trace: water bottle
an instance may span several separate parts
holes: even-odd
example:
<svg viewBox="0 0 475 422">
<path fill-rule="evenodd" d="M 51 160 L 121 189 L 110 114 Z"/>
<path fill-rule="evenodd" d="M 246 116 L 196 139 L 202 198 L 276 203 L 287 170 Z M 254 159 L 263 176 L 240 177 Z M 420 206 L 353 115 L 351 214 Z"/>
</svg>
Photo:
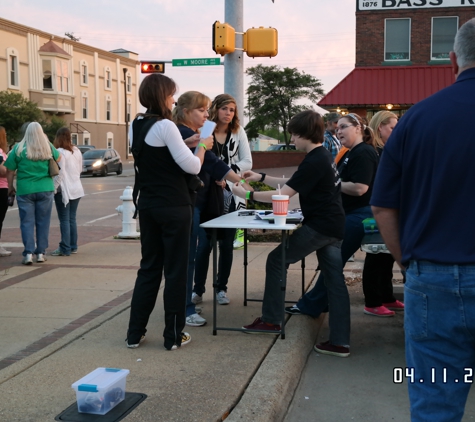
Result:
<svg viewBox="0 0 475 422">
<path fill-rule="evenodd" d="M 7 200 L 8 204 L 9 207 L 13 206 L 15 197 L 15 194 L 10 194 L 12 195 L 9 195 Z"/>
</svg>

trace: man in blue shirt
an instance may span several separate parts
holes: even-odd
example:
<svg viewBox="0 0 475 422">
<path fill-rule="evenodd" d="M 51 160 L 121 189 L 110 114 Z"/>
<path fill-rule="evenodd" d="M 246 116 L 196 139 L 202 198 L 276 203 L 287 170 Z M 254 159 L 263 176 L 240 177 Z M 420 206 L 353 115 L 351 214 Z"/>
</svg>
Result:
<svg viewBox="0 0 475 422">
<path fill-rule="evenodd" d="M 322 145 L 332 154 L 333 160 L 335 160 L 335 158 L 341 148 L 341 144 L 336 135 L 336 130 L 338 121 L 342 116 L 338 113 L 333 112 L 326 115 L 326 129 L 324 135 L 324 141 Z"/>
<path fill-rule="evenodd" d="M 402 373 L 408 383 L 412 421 L 461 421 L 465 405 L 474 374 L 475 359 L 475 198 L 473 185 L 475 180 L 475 130 L 474 125 L 475 95 L 475 19 L 471 19 L 458 30 L 450 57 L 456 77 L 455 83 L 412 107 L 398 123 L 384 149 L 373 190 L 372 200 L 373 212 L 386 244 L 401 268 L 406 269 L 405 304 L 406 367 Z"/>
</svg>

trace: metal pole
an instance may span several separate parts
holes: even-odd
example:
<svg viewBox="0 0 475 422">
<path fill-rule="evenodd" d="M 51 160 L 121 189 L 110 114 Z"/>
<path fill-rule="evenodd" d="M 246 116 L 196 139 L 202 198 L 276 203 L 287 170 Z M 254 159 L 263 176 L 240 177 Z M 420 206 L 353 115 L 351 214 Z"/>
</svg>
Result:
<svg viewBox="0 0 475 422">
<path fill-rule="evenodd" d="M 128 150 L 129 150 L 128 139 L 128 126 L 127 105 L 127 73 L 128 69 L 127 68 L 123 68 L 124 78 L 124 103 L 125 115 L 124 113 L 125 121 L 125 129 L 126 127 L 125 136 L 125 156 L 128 160 L 129 157 Z"/>
<path fill-rule="evenodd" d="M 243 56 L 244 52 L 240 50 L 236 50 L 234 53 L 226 54 L 224 60 L 224 69 L 225 74 L 224 81 L 224 91 L 232 96 L 236 99 L 238 112 L 242 114 L 244 110 L 244 102 L 243 81 L 244 67 Z M 229 24 L 234 28 L 236 32 L 243 32 L 243 0 L 225 0 L 225 22 Z M 236 36 L 236 47 L 242 47 L 242 36 Z"/>
</svg>

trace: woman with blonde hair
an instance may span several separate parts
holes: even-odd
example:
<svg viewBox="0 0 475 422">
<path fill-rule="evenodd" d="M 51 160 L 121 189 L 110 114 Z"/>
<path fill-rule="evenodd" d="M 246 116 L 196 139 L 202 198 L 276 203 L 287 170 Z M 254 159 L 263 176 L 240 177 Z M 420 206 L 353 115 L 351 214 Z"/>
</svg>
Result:
<svg viewBox="0 0 475 422">
<path fill-rule="evenodd" d="M 8 146 L 6 135 L 6 131 L 4 127 L 0 126 L 0 237 L 2 230 L 3 222 L 7 211 L 8 205 L 8 182 L 6 176 L 7 170 L 3 163 L 7 158 Z M 7 250 L 0 246 L 0 257 L 10 256 L 12 252 Z"/>
<path fill-rule="evenodd" d="M 58 163 L 60 159 L 60 154 L 49 141 L 40 124 L 36 122 L 31 122 L 26 129 L 24 137 L 11 151 L 5 163 L 7 168 L 8 194 L 16 194 L 20 218 L 20 228 L 24 247 L 22 264 L 30 266 L 33 262 L 32 255 L 36 254 L 38 263 L 45 262 L 53 200 L 54 186 L 53 180 L 49 173 L 49 159 L 53 157 Z M 17 175 L 17 186 L 15 191 L 13 183 L 15 171 Z M 35 229 L 36 231 L 36 243 L 35 240 Z"/>
<path fill-rule="evenodd" d="M 396 299 L 393 294 L 393 266 L 395 261 L 391 254 L 387 253 L 379 253 L 375 254 L 367 253 L 362 274 L 363 290 L 365 298 L 365 305 L 364 312 L 369 315 L 383 317 L 395 316 L 395 311 L 404 311 L 404 304 Z M 373 129 L 378 152 L 380 156 L 387 141 L 398 120 L 396 115 L 391 112 L 383 110 L 375 114 L 368 125 Z"/>
<path fill-rule="evenodd" d="M 54 143 L 61 155 L 60 173 L 55 179 L 56 192 L 54 198 L 59 221 L 60 222 L 61 240 L 58 248 L 51 253 L 52 256 L 66 256 L 77 253 L 77 231 L 76 214 L 80 198 L 84 196 L 84 192 L 80 177 L 82 170 L 82 154 L 78 148 L 71 143 L 71 131 L 66 127 L 62 127 L 57 131 Z"/>
<path fill-rule="evenodd" d="M 223 213 L 224 204 L 222 186 L 224 179 L 228 180 L 234 183 L 241 182 L 249 190 L 253 189 L 224 162 L 209 149 L 205 153 L 203 164 L 198 176 L 203 182 L 203 188 L 197 191 L 194 207 L 193 220 L 190 242 L 187 289 L 186 325 L 196 327 L 205 325 L 206 321 L 198 312 L 192 299 L 193 280 L 195 268 L 195 261 L 199 228 L 200 223 L 219 216 Z M 181 95 L 173 112 L 174 120 L 186 144 L 193 149 L 200 141 L 199 129 L 203 126 L 209 116 L 208 109 L 211 102 L 207 96 L 197 91 L 188 91 Z"/>
<path fill-rule="evenodd" d="M 252 169 L 252 157 L 246 133 L 240 123 L 235 99 L 230 94 L 221 94 L 216 96 L 211 105 L 209 119 L 217 124 L 213 135 L 214 139 L 213 152 L 237 174 Z M 233 245 L 236 229 L 222 229 L 222 237 L 219 242 L 219 263 L 217 279 L 217 300 L 220 305 L 226 305 L 230 303 L 227 293 L 227 285 L 231 270 L 233 259 Z M 195 304 L 201 303 L 207 278 L 211 248 L 211 244 L 204 229 L 200 228 L 199 232 L 194 285 L 192 299 Z M 232 183 L 224 181 L 217 182 L 223 188 L 224 204 L 224 213 L 246 208 L 246 200 L 232 194 Z"/>
</svg>

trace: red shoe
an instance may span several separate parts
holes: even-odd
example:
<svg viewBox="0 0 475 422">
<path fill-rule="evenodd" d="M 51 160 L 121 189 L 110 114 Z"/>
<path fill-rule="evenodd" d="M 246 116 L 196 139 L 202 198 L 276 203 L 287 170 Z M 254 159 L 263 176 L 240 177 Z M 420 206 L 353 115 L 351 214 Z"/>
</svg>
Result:
<svg viewBox="0 0 475 422">
<path fill-rule="evenodd" d="M 394 311 L 403 311 L 405 307 L 404 303 L 403 303 L 398 300 L 395 301 L 390 303 L 383 303 L 383 307 L 384 306 L 388 309 Z"/>
<path fill-rule="evenodd" d="M 341 357 L 347 357 L 350 355 L 350 351 L 349 347 L 339 346 L 333 345 L 332 343 L 331 345 L 329 341 L 327 341 L 322 343 L 314 345 L 314 350 L 319 353 L 331 355 Z"/>
<path fill-rule="evenodd" d="M 370 307 L 365 307 L 364 309 L 364 313 L 370 315 L 381 317 L 390 317 L 395 315 L 395 312 L 390 310 L 384 306 L 378 306 L 380 307 L 368 308 Z"/>
<path fill-rule="evenodd" d="M 246 330 L 258 330 L 262 331 L 263 334 L 280 334 L 281 329 L 281 325 L 272 324 L 264 322 L 259 316 L 252 324 L 241 327 Z M 246 331 L 246 333 L 251 333 L 258 334 L 260 333 L 250 331 Z"/>
</svg>

